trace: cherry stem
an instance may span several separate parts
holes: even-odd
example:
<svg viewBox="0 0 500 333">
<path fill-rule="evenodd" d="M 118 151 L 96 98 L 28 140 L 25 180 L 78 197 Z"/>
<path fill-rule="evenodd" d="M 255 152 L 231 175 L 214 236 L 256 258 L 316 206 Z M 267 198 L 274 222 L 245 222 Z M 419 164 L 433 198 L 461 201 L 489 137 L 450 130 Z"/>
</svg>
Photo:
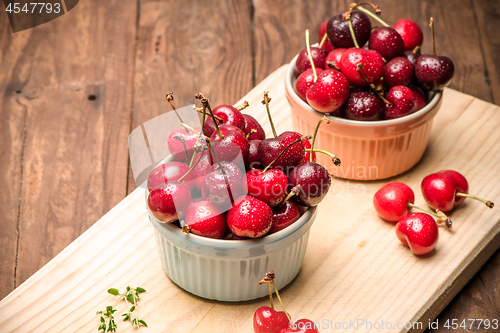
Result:
<svg viewBox="0 0 500 333">
<path fill-rule="evenodd" d="M 377 96 L 386 104 L 389 106 L 392 106 L 392 103 L 383 96 L 383 91 L 378 91 L 374 84 L 369 83 L 366 79 L 361 72 L 361 69 L 363 69 L 363 64 L 358 62 L 356 70 L 365 83 L 368 85 L 370 92 L 374 93 Z"/>
<path fill-rule="evenodd" d="M 446 226 L 449 228 L 453 227 L 452 226 L 452 220 L 445 215 L 444 213 L 440 212 L 442 214 L 438 214 L 428 210 L 424 209 L 413 204 L 409 202 L 407 202 L 407 206 L 413 208 L 420 210 L 429 214 L 437 218 L 439 223 L 445 222 Z"/>
<path fill-rule="evenodd" d="M 247 141 L 252 134 L 257 132 L 257 130 L 255 129 L 251 129 L 251 130 L 246 136 Z"/>
<path fill-rule="evenodd" d="M 268 165 L 263 169 L 262 173 L 266 172 L 272 165 L 273 164 L 285 153 L 287 149 L 288 149 L 295 144 L 302 141 L 311 139 L 313 137 L 309 136 L 304 136 L 294 141 L 285 147 L 275 159 Z"/>
<path fill-rule="evenodd" d="M 370 16 L 383 25 L 383 26 L 388 27 L 389 27 L 389 25 L 379 17 L 379 16 L 381 12 L 378 6 L 368 2 L 363 2 L 365 3 L 356 4 L 353 8 L 352 6 L 352 10 L 357 9 L 366 14 Z M 376 12 L 375 14 L 368 10 L 362 7 L 362 5 L 371 5 L 374 9 Z"/>
<path fill-rule="evenodd" d="M 240 111 L 241 111 L 248 107 L 249 107 L 249 103 L 248 101 L 244 101 L 243 104 L 240 105 L 235 108 Z"/>
<path fill-rule="evenodd" d="M 435 40 L 434 27 L 433 17 L 430 18 L 430 23 L 429 25 L 431 29 L 432 42 L 433 48 L 433 55 L 436 56 Z"/>
<path fill-rule="evenodd" d="M 274 310 L 274 305 L 272 293 L 272 286 L 270 282 L 269 285 L 269 290 L 270 304 L 272 309 Z"/>
<path fill-rule="evenodd" d="M 487 207 L 492 208 L 494 207 L 494 203 L 488 200 L 483 199 L 475 196 L 464 193 L 456 193 L 456 196 L 465 197 L 477 200 L 485 204 Z"/>
<path fill-rule="evenodd" d="M 172 109 L 175 113 L 181 123 L 185 123 L 184 122 L 180 116 L 173 103 L 174 98 L 172 90 L 166 94 L 166 99 L 167 101 L 170 105 Z M 186 128 L 186 132 L 189 133 L 189 132 Z"/>
<path fill-rule="evenodd" d="M 322 122 L 324 122 L 329 125 L 330 121 L 326 116 L 323 116 L 318 123 L 315 129 L 311 145 L 311 149 L 312 151 L 314 150 L 314 146 L 318 131 L 320 126 Z M 311 163 L 313 158 L 313 154 L 311 151 L 310 156 L 310 161 Z"/>
<path fill-rule="evenodd" d="M 298 194 L 300 190 L 301 186 L 300 183 L 292 188 L 290 192 L 280 205 L 278 208 L 280 208 L 285 205 L 286 202 L 293 196 Z"/>
<path fill-rule="evenodd" d="M 211 140 L 207 140 L 207 144 L 213 156 L 216 161 L 216 162 L 221 170 L 222 173 L 225 177 L 226 173 L 222 165 L 217 157 L 210 141 Z"/>
<path fill-rule="evenodd" d="M 352 22 L 350 16 L 349 16 L 348 20 L 347 18 L 349 28 L 354 44 L 356 48 L 360 48 L 360 47 L 357 41 L 354 30 L 352 24 Z"/>
<path fill-rule="evenodd" d="M 264 100 L 261 102 L 266 105 L 266 108 L 268 116 L 274 137 L 275 137 L 276 139 L 277 135 L 272 118 L 269 107 L 269 103 L 271 100 L 268 95 L 269 92 L 268 91 L 264 91 Z"/>
<path fill-rule="evenodd" d="M 309 35 L 309 31 L 310 30 L 306 29 L 305 34 L 306 42 L 306 46 L 307 52 L 311 66 L 314 76 L 314 82 L 316 82 L 318 78 L 316 70 L 313 59 L 312 58 L 310 46 Z"/>
<path fill-rule="evenodd" d="M 335 164 L 333 165 L 340 166 L 342 161 L 333 154 L 327 151 L 322 150 L 318 149 L 305 149 L 306 152 L 314 152 L 322 153 L 331 157 L 332 161 Z"/>
<path fill-rule="evenodd" d="M 335 70 L 340 71 L 340 68 L 336 66 L 334 62 L 333 61 L 329 61 L 327 64 L 327 65 L 330 69 L 334 69 Z"/>
<path fill-rule="evenodd" d="M 195 111 L 201 114 L 205 113 L 206 114 L 210 116 L 210 114 L 209 114 L 205 111 L 203 107 L 200 108 L 194 107 Z M 216 118 L 219 122 L 223 122 L 223 119 L 215 115 L 214 114 L 215 120 Z"/>
<path fill-rule="evenodd" d="M 412 51 L 413 54 L 415 54 L 419 53 L 421 48 L 420 46 L 416 46 Z"/>
<path fill-rule="evenodd" d="M 208 99 L 205 98 L 201 100 L 205 109 L 206 106 L 206 108 L 209 112 L 213 120 L 217 131 L 220 139 L 224 137 L 221 132 L 219 128 L 218 123 L 213 113 L 210 105 Z"/>
<path fill-rule="evenodd" d="M 194 165 L 190 165 L 190 169 L 178 180 L 179 182 L 183 180 L 184 178 L 188 176 L 191 171 L 195 169 L 198 164 L 201 160 L 205 152 L 206 151 L 202 151 L 200 157 Z M 195 154 L 193 154 L 193 156 L 192 160 L 194 160 Z"/>
<path fill-rule="evenodd" d="M 326 31 L 322 39 L 319 44 L 319 48 L 322 48 L 327 39 L 328 35 L 327 37 Z"/>
<path fill-rule="evenodd" d="M 181 123 L 181 126 L 185 127 L 184 128 L 194 132 L 195 133 L 199 135 L 202 134 L 190 126 L 184 123 Z"/>
<path fill-rule="evenodd" d="M 186 146 L 184 137 L 183 137 L 178 133 L 174 135 L 173 134 L 172 138 L 181 142 L 182 142 L 184 150 L 186 157 L 186 162 L 189 158 L 189 155 L 187 151 L 187 147 Z M 186 131 L 188 130 L 185 127 Z"/>
<path fill-rule="evenodd" d="M 282 308 L 289 321 L 291 321 L 291 317 L 290 316 L 286 310 L 279 294 L 279 292 L 274 281 L 274 279 L 272 279 L 271 282 L 274 288 L 279 301 Z"/>
</svg>

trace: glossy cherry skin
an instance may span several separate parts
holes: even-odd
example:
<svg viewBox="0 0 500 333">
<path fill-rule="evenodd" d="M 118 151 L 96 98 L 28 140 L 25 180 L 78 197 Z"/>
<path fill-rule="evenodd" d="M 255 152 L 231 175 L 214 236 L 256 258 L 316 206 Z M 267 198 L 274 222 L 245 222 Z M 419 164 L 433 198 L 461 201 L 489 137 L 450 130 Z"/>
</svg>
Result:
<svg viewBox="0 0 500 333">
<path fill-rule="evenodd" d="M 303 100 L 307 102 L 306 98 L 306 94 L 310 87 L 314 85 L 314 78 L 315 80 L 314 73 L 311 67 L 300 74 L 297 79 L 295 86 L 295 89 L 299 97 Z M 323 70 L 319 68 L 316 69 L 316 74 L 319 75 Z"/>
<path fill-rule="evenodd" d="M 311 65 L 307 51 L 307 49 L 303 49 L 298 55 L 296 62 L 295 74 L 298 75 L 311 67 Z M 315 67 L 318 68 L 324 69 L 325 60 L 328 54 L 325 50 L 317 47 L 311 47 L 311 56 L 313 60 Z"/>
<path fill-rule="evenodd" d="M 295 222 L 300 218 L 301 214 L 298 204 L 293 201 L 289 199 L 281 206 L 273 208 L 273 222 L 270 233 L 274 233 L 284 229 L 291 225 Z"/>
<path fill-rule="evenodd" d="M 345 14 L 339 14 L 329 19 L 327 25 L 326 30 L 329 39 L 334 47 L 339 48 L 349 48 L 355 46 L 349 29 L 348 22 L 345 18 Z M 359 11 L 353 11 L 351 15 L 351 20 L 355 36 L 357 41 L 360 46 L 365 44 L 369 39 L 371 32 L 371 23 L 368 17 L 363 13 Z"/>
<path fill-rule="evenodd" d="M 439 233 L 437 224 L 432 216 L 425 213 L 418 212 L 416 213 L 411 213 L 405 216 L 398 221 L 395 229 L 397 237 L 404 245 L 408 246 L 415 255 L 425 255 L 432 251 L 436 245 L 439 237 Z"/>
<path fill-rule="evenodd" d="M 159 221 L 163 223 L 170 223 L 182 218 L 185 216 L 191 204 L 191 192 L 186 184 L 181 182 L 174 181 L 165 183 L 154 189 L 149 193 L 148 200 L 148 206 L 153 216 Z"/>
<path fill-rule="evenodd" d="M 235 200 L 234 205 L 229 210 L 227 216 L 227 223 L 230 230 L 233 234 L 240 237 L 257 238 L 264 236 L 270 231 L 272 224 L 272 220 L 273 214 L 271 208 L 266 203 L 251 196 L 240 196 Z"/>
<path fill-rule="evenodd" d="M 264 168 L 261 163 L 258 154 L 258 147 L 260 144 L 261 140 L 250 140 L 249 143 L 249 153 L 248 157 L 245 161 L 245 164 L 246 170 L 257 169 L 262 169 Z"/>
<path fill-rule="evenodd" d="M 347 99 L 349 95 L 350 91 L 349 83 L 346 77 L 339 71 L 331 69 L 326 69 L 318 75 L 318 80 L 309 89 L 306 94 L 307 101 L 310 106 L 317 111 L 324 113 L 330 113 L 335 111 L 340 108 Z"/>
<path fill-rule="evenodd" d="M 257 169 L 253 169 L 246 173 L 244 181 L 246 180 L 247 186 L 248 194 L 266 203 L 272 208 L 280 205 L 286 196 L 286 191 L 288 183 L 287 177 L 283 171 L 279 169 L 269 169 L 265 171 Z"/>
<path fill-rule="evenodd" d="M 413 50 L 417 46 L 421 46 L 423 42 L 423 35 L 422 31 L 418 25 L 418 24 L 409 19 L 403 18 L 396 21 L 393 27 L 399 34 L 403 38 L 404 46 L 405 50 Z"/>
<path fill-rule="evenodd" d="M 264 130 L 259 122 L 252 116 L 247 114 L 243 114 L 244 122 L 244 131 L 245 135 L 248 135 L 252 130 L 256 130 L 257 131 L 249 135 L 248 140 L 262 140 L 266 138 L 266 135 Z"/>
<path fill-rule="evenodd" d="M 253 321 L 253 327 L 255 333 L 278 333 L 284 328 L 288 327 L 289 323 L 288 317 L 286 316 L 285 312 L 281 311 L 276 311 L 271 308 L 266 306 L 262 306 L 257 309 L 254 314 Z"/>
<path fill-rule="evenodd" d="M 191 233 L 201 236 L 210 238 L 219 239 L 225 234 L 226 228 L 226 217 L 221 209 L 211 204 L 207 201 L 199 201 L 191 206 L 185 218 L 185 223 L 189 228 Z"/>
<path fill-rule="evenodd" d="M 232 106 L 228 105 L 220 105 L 215 108 L 212 111 L 214 115 L 222 119 L 222 124 L 232 125 L 237 127 L 243 130 L 245 123 L 243 116 L 239 110 Z M 203 131 L 206 136 L 210 137 L 216 129 L 212 118 L 208 114 L 206 120 Z M 221 125 L 221 122 L 218 121 L 218 125 Z"/>
<path fill-rule="evenodd" d="M 384 110 L 384 103 L 377 97 L 373 94 L 369 92 L 360 90 L 354 90 L 350 95 L 347 101 L 342 107 L 341 112 L 345 118 L 354 120 L 369 121 L 373 121 L 382 119 Z"/>
<path fill-rule="evenodd" d="M 232 202 L 237 197 L 246 192 L 246 190 L 242 182 L 242 175 L 240 169 L 235 164 L 228 162 L 221 162 L 225 173 L 224 175 L 217 164 L 212 166 L 213 171 L 204 177 L 204 184 L 202 190 L 202 194 L 203 200 L 207 200 L 212 204 L 226 210 L 230 207 Z"/>
<path fill-rule="evenodd" d="M 411 209 L 408 205 L 408 203 L 414 204 L 415 198 L 413 190 L 404 183 L 396 182 L 391 182 L 379 189 L 375 194 L 373 198 L 373 205 L 380 217 L 389 222 L 398 222 L 403 217 L 409 213 Z"/>
<path fill-rule="evenodd" d="M 422 55 L 417 58 L 415 65 L 415 76 L 420 87 L 429 91 L 436 91 L 441 90 L 449 84 L 454 74 L 454 64 L 450 58 L 444 56 Z"/>
<path fill-rule="evenodd" d="M 197 189 L 201 191 L 205 182 L 204 177 L 212 171 L 212 165 L 210 161 L 208 151 L 204 151 L 203 156 L 200 155 L 203 153 L 198 153 L 195 157 L 195 163 L 200 159 L 200 160 L 195 167 L 191 172 L 192 176 L 192 179 L 194 179 L 194 185 Z M 201 160 L 200 157 L 201 156 Z"/>
<path fill-rule="evenodd" d="M 386 88 L 391 88 L 398 85 L 408 86 L 412 81 L 414 77 L 414 67 L 408 59 L 404 57 L 397 57 L 392 59 L 386 63 L 383 69 L 383 76 L 384 78 L 383 83 Z"/>
<path fill-rule="evenodd" d="M 384 119 L 393 119 L 405 116 L 410 114 L 416 111 L 417 107 L 417 103 L 416 98 L 411 89 L 405 86 L 395 86 L 390 89 L 386 97 L 388 101 L 390 101 L 392 105 L 385 104 Z"/>
<path fill-rule="evenodd" d="M 462 193 L 467 194 L 469 187 L 466 178 L 461 174 L 452 170 L 443 170 L 426 176 L 422 181 L 421 186 L 422 193 L 424 198 L 430 207 L 434 209 L 438 209 L 444 212 L 447 212 L 451 210 L 456 206 L 464 202 L 465 198 L 466 197 L 456 196 L 456 193 Z"/>
<path fill-rule="evenodd" d="M 331 178 L 326 168 L 319 164 L 314 162 L 306 162 L 300 164 L 290 172 L 288 179 L 291 188 L 300 185 L 300 191 L 295 197 L 298 202 L 303 206 L 312 207 L 318 205 L 324 198 L 327 194 L 331 185 Z"/>
<path fill-rule="evenodd" d="M 346 77 L 349 83 L 354 86 L 361 87 L 366 87 L 367 83 L 363 80 L 361 76 L 357 71 L 358 64 L 362 64 L 363 68 L 360 70 L 365 79 L 370 83 L 377 84 L 382 76 L 383 72 L 384 62 L 381 55 L 377 51 L 360 49 L 361 48 L 349 48 L 342 55 L 340 63 L 340 68 L 342 72 Z"/>
<path fill-rule="evenodd" d="M 280 333 L 319 333 L 319 329 L 318 328 L 314 322 L 308 319 L 301 319 L 291 323 L 290 326 L 281 330 Z"/>
<path fill-rule="evenodd" d="M 427 100 L 424 92 L 418 86 L 414 85 L 409 85 L 410 90 L 411 89 L 415 96 L 417 105 L 417 111 L 423 108 L 427 105 Z"/>
<path fill-rule="evenodd" d="M 392 28 L 388 27 L 381 27 L 374 30 L 370 36 L 369 41 L 369 48 L 372 50 L 378 51 L 384 59 L 389 60 L 399 56 L 402 56 L 404 51 L 404 43 L 402 38 L 397 31 Z"/>
<path fill-rule="evenodd" d="M 318 43 L 320 43 L 326 33 L 326 29 L 328 21 L 329 20 L 325 20 L 320 26 L 318 30 Z M 335 49 L 335 48 L 327 37 L 322 47 L 321 48 L 325 50 L 328 53 Z M 328 67 L 323 67 L 326 68 Z"/>
<path fill-rule="evenodd" d="M 156 188 L 161 185 L 170 181 L 177 181 L 188 172 L 190 168 L 184 163 L 174 161 L 172 162 L 163 163 L 159 165 L 152 171 L 148 177 L 147 183 L 147 187 L 150 193 L 154 188 Z M 190 172 L 183 180 L 188 186 L 191 191 L 194 185 L 193 176 Z"/>
<path fill-rule="evenodd" d="M 192 156 L 193 152 L 193 147 L 196 142 L 198 138 L 198 134 L 194 132 L 190 131 L 186 131 L 183 127 L 182 129 L 175 129 L 169 133 L 167 140 L 167 144 L 169 151 L 174 159 L 181 162 L 190 162 L 186 159 L 186 155 L 183 143 L 179 140 L 173 138 L 173 136 L 177 134 L 184 138 L 185 143 L 188 154 L 189 160 Z M 199 132 L 202 128 L 194 128 Z"/>
<path fill-rule="evenodd" d="M 340 69 L 340 61 L 343 54 L 347 49 L 345 48 L 338 48 L 333 50 L 333 51 L 329 53 L 325 60 L 325 69 L 329 68 L 331 67 L 328 66 L 331 61 L 333 63 L 334 69 Z"/>
<path fill-rule="evenodd" d="M 276 138 L 269 138 L 261 141 L 258 148 L 258 153 L 261 163 L 264 167 L 270 164 L 273 160 L 277 158 L 282 151 L 289 145 L 301 137 L 297 132 L 287 131 L 281 134 Z M 305 148 L 303 142 L 299 141 L 290 147 L 279 157 L 277 161 L 273 163 L 271 167 L 274 168 L 280 169 L 288 174 L 288 170 L 299 164 L 303 160 L 305 153 Z"/>
<path fill-rule="evenodd" d="M 241 154 L 243 161 L 248 158 L 249 148 L 249 144 L 244 132 L 239 128 L 235 126 L 223 124 L 219 128 L 223 136 L 221 139 L 217 131 L 214 132 L 210 138 L 216 155 L 219 161 L 224 161 L 233 162 Z"/>
</svg>

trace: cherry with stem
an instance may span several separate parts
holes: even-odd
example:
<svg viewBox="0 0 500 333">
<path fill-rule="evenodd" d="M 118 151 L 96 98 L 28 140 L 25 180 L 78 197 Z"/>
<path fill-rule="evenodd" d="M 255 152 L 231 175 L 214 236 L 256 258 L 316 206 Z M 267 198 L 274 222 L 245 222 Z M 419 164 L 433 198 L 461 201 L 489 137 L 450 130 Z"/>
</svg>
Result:
<svg viewBox="0 0 500 333">
<path fill-rule="evenodd" d="M 449 229 L 453 228 L 452 227 L 452 220 L 446 216 L 442 211 L 436 210 L 436 213 L 433 212 L 419 207 L 409 202 L 407 202 L 407 206 L 413 208 L 414 208 L 429 214 L 437 218 L 437 222 L 438 224 L 445 223 L 446 227 Z"/>
<path fill-rule="evenodd" d="M 290 316 L 286 310 L 279 294 L 279 292 L 274 281 L 275 277 L 274 271 L 271 270 L 270 272 L 266 273 L 266 277 L 265 277 L 260 281 L 259 282 L 260 285 L 265 283 L 269 283 L 270 289 L 269 287 L 270 291 L 271 304 L 273 306 L 271 285 L 274 289 L 277 297 L 283 310 L 289 321 L 291 321 L 291 317 Z"/>
<path fill-rule="evenodd" d="M 290 190 L 290 193 L 288 194 L 280 205 L 279 208 L 283 207 L 288 200 L 295 195 L 298 195 L 300 191 L 301 186 L 300 184 L 295 186 Z"/>
<path fill-rule="evenodd" d="M 310 136 L 304 136 L 292 142 L 283 149 L 278 156 L 265 167 L 262 172 L 263 173 L 267 171 L 286 151 L 288 149 L 295 144 L 299 142 L 312 139 L 312 136 L 308 135 Z"/>
<path fill-rule="evenodd" d="M 352 11 L 356 9 L 370 16 L 380 23 L 385 27 L 389 27 L 389 25 L 379 17 L 381 13 L 379 6 L 369 2 L 364 2 L 359 4 L 353 3 L 351 6 L 350 11 Z M 362 7 L 364 5 L 368 5 L 372 7 L 375 11 L 375 14 L 368 10 Z"/>
</svg>

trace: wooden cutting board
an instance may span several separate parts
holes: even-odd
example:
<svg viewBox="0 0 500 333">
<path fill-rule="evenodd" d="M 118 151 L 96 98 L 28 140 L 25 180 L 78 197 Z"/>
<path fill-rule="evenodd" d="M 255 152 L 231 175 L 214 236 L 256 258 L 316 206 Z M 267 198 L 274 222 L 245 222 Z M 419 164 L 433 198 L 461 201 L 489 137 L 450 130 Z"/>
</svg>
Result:
<svg viewBox="0 0 500 333">
<path fill-rule="evenodd" d="M 297 278 L 280 293 L 293 319 L 308 318 L 318 322 L 323 333 L 332 330 L 350 332 L 422 332 L 500 245 L 500 207 L 489 209 L 480 203 L 470 200 L 450 214 L 454 222 L 452 231 L 440 227 L 440 239 L 435 251 L 426 257 L 416 257 L 396 239 L 393 224 L 382 221 L 372 207 L 372 198 L 377 189 L 389 181 L 358 182 L 334 179 L 328 196 L 320 206 L 318 215 L 312 229 L 308 248 L 302 269 Z M 205 300 L 187 293 L 171 282 L 162 269 L 153 235 L 153 229 L 148 220 L 144 203 L 144 189 L 138 188 L 98 221 L 93 226 L 29 279 L 0 302 L 0 332 L 92 332 L 97 330 L 99 319 L 94 312 L 113 302 L 106 292 L 109 287 L 124 289 L 127 285 L 144 287 L 147 291 L 141 298 L 138 314 L 150 325 L 142 332 L 252 332 L 252 314 L 257 307 L 268 304 L 268 298 L 240 303 L 225 303 Z M 419 164 L 405 174 L 390 179 L 407 183 L 416 192 L 416 204 L 426 205 L 419 191 L 420 182 L 425 175 L 445 168 L 461 171 L 469 179 L 470 192 L 500 203 L 500 107 L 446 88 L 442 107 L 435 119 L 428 148 Z M 269 130 L 265 108 L 261 103 L 263 90 L 269 90 L 272 98 L 271 107 L 279 132 L 291 129 L 290 112 L 283 85 L 286 65 L 274 72 L 244 97 L 251 105 L 245 112 L 252 114 Z M 136 330 L 118 318 L 118 333 Z M 406 322 L 421 322 L 409 329 L 402 327 Z M 117 317 L 125 307 L 121 303 Z"/>
</svg>

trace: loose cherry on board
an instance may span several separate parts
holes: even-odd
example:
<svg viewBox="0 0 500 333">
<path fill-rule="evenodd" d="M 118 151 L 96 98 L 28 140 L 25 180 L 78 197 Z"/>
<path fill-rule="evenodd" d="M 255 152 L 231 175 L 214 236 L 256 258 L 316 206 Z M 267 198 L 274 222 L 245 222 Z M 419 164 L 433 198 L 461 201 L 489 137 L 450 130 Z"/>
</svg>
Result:
<svg viewBox="0 0 500 333">
<path fill-rule="evenodd" d="M 207 201 L 200 201 L 195 203 L 190 207 L 185 219 L 185 227 L 183 227 L 183 231 L 187 231 L 200 236 L 217 239 L 221 239 L 226 230 L 226 217 L 221 209 L 213 205 Z"/>
<path fill-rule="evenodd" d="M 415 255 L 425 255 L 432 251 L 436 245 L 439 237 L 439 233 L 437 224 L 433 217 L 425 213 L 418 212 L 416 213 L 412 213 L 405 216 L 398 221 L 395 228 L 397 237 L 404 245 L 408 246 Z"/>
<path fill-rule="evenodd" d="M 269 295 L 271 307 L 265 306 L 259 307 L 255 312 L 253 318 L 254 333 L 279 333 L 283 329 L 289 327 L 290 321 L 290 317 L 285 310 L 277 289 L 274 282 L 275 275 L 273 271 L 270 272 L 266 273 L 266 277 L 259 281 L 259 285 L 267 283 L 269 284 Z M 284 311 L 277 311 L 274 309 L 274 305 L 272 289 L 274 287 L 278 297 Z"/>
<path fill-rule="evenodd" d="M 271 208 L 266 203 L 251 196 L 247 195 L 236 198 L 233 205 L 229 210 L 227 216 L 227 224 L 231 232 L 235 235 L 240 237 L 257 238 L 264 236 L 270 231 L 272 224 L 272 218 L 273 214 Z"/>
<path fill-rule="evenodd" d="M 494 204 L 490 201 L 485 200 L 468 194 L 468 183 L 465 177 L 457 171 L 451 170 L 443 170 L 426 176 L 422 181 L 421 186 L 422 193 L 424 198 L 430 207 L 434 209 L 439 209 L 440 211 L 447 212 L 464 202 L 467 197 L 475 199 L 483 203 L 490 208 L 494 208 Z"/>
<path fill-rule="evenodd" d="M 389 222 L 397 222 L 410 212 L 412 208 L 416 208 L 434 216 L 438 219 L 438 223 L 444 222 L 449 229 L 452 225 L 452 221 L 443 214 L 442 215 L 427 211 L 419 207 L 414 205 L 415 197 L 413 190 L 405 184 L 400 182 L 392 182 L 385 185 L 376 192 L 373 198 L 373 205 L 380 217 Z"/>
<path fill-rule="evenodd" d="M 426 90 L 433 91 L 437 91 L 443 89 L 450 83 L 454 73 L 454 65 L 451 59 L 445 56 L 437 56 L 435 46 L 434 29 L 433 20 L 431 17 L 430 27 L 431 27 L 433 47 L 433 55 L 422 55 L 418 57 L 415 63 L 415 75 L 419 86 Z"/>
</svg>

